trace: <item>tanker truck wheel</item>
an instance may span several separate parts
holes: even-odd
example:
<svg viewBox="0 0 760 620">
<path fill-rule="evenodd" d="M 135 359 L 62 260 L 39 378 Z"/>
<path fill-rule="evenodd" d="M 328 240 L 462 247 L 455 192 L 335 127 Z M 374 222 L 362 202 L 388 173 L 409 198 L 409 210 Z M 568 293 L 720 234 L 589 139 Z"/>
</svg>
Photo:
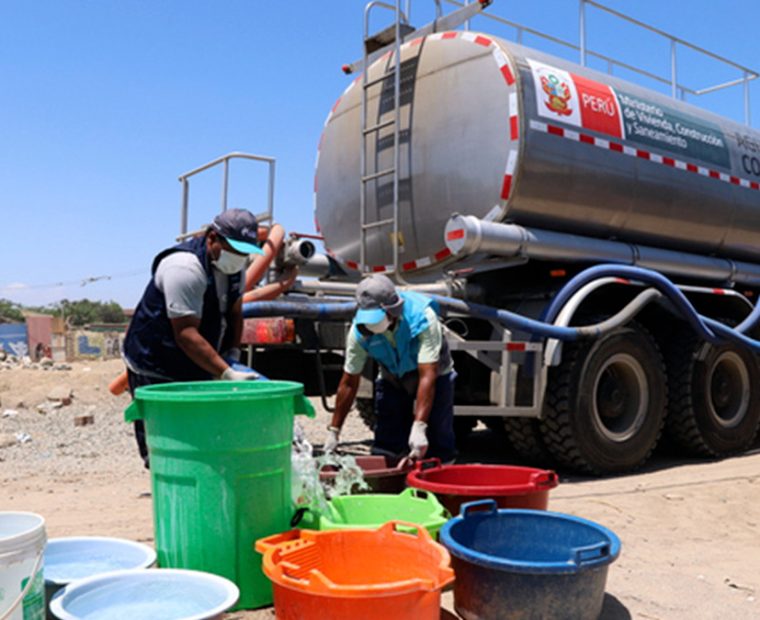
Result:
<svg viewBox="0 0 760 620">
<path fill-rule="evenodd" d="M 671 394 L 669 410 L 666 420 L 666 431 L 673 441 L 691 454 L 706 456 L 723 456 L 745 450 L 751 445 L 757 432 L 760 418 L 760 373 L 757 360 L 750 351 L 733 345 L 714 346 L 706 344 L 685 326 L 672 337 L 666 355 Z"/>
<path fill-rule="evenodd" d="M 595 474 L 604 474 L 628 471 L 643 464 L 651 454 L 661 434 L 667 401 L 666 375 L 663 360 L 655 341 L 643 327 L 635 323 L 631 323 L 594 341 L 564 345 L 563 362 L 550 373 L 541 428 L 546 446 L 559 463 L 570 468 Z"/>
<path fill-rule="evenodd" d="M 519 456 L 528 463 L 535 466 L 547 466 L 552 464 L 552 457 L 546 446 L 541 430 L 540 423 L 537 419 L 513 417 L 506 417 L 503 422 L 510 443 Z"/>
</svg>

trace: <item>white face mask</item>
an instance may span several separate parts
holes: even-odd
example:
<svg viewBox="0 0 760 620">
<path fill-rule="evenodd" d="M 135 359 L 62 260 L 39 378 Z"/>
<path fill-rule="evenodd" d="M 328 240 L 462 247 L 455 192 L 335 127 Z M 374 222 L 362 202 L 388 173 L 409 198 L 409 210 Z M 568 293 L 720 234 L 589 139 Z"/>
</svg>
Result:
<svg viewBox="0 0 760 620">
<path fill-rule="evenodd" d="M 248 265 L 248 256 L 236 254 L 222 249 L 219 258 L 211 263 L 212 265 L 221 272 L 228 275 L 232 275 L 239 272 Z"/>
<path fill-rule="evenodd" d="M 388 330 L 390 324 L 390 320 L 386 315 L 381 321 L 373 324 L 366 324 L 365 327 L 371 332 L 375 334 L 381 334 Z"/>
</svg>

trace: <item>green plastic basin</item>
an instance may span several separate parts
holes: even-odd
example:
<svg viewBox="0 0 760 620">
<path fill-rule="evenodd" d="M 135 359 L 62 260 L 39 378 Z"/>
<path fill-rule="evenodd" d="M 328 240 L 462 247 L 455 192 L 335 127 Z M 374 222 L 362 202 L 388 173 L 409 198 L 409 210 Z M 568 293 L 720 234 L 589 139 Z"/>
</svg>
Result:
<svg viewBox="0 0 760 620">
<path fill-rule="evenodd" d="M 419 489 L 409 488 L 397 495 L 375 494 L 365 494 L 335 497 L 329 502 L 330 514 L 319 516 L 319 530 L 334 530 L 352 528 L 376 528 L 389 521 L 405 521 L 422 526 L 435 538 L 443 525 L 448 519 L 448 513 L 433 494 Z"/>
</svg>

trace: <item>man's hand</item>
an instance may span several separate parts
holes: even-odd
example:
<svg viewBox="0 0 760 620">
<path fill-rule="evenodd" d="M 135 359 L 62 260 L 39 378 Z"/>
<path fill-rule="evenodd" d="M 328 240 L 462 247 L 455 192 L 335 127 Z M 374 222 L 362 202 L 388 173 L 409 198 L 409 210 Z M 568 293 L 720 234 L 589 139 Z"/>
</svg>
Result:
<svg viewBox="0 0 760 620">
<path fill-rule="evenodd" d="M 428 447 L 428 441 L 426 436 L 427 424 L 424 422 L 418 420 L 413 423 L 409 438 L 409 444 L 410 452 L 409 457 L 415 459 L 421 459 L 424 457 Z"/>
<path fill-rule="evenodd" d="M 340 430 L 336 427 L 330 426 L 324 443 L 324 453 L 329 454 L 333 453 L 337 447 L 339 443 L 339 438 Z"/>
<path fill-rule="evenodd" d="M 259 374 L 255 372 L 247 372 L 235 370 L 231 367 L 228 367 L 219 377 L 219 379 L 227 381 L 237 381 L 256 380 L 260 378 Z"/>
</svg>

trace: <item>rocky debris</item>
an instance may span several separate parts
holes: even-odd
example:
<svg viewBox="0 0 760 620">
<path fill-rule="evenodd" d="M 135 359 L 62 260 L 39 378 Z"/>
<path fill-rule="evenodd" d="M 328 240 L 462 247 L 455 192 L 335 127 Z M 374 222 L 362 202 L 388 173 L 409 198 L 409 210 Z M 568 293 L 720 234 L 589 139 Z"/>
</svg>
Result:
<svg viewBox="0 0 760 620">
<path fill-rule="evenodd" d="M 29 442 L 33 438 L 27 433 L 22 431 L 14 433 L 0 433 L 0 449 L 11 447 L 17 444 L 23 444 Z"/>
<path fill-rule="evenodd" d="M 58 402 L 63 406 L 67 406 L 71 404 L 73 397 L 73 391 L 69 386 L 58 385 L 49 392 L 47 396 L 48 401 Z"/>
<path fill-rule="evenodd" d="M 18 411 L 17 411 L 13 409 L 8 409 L 4 410 L 1 416 L 3 418 L 8 418 L 15 417 L 18 415 Z"/>
<path fill-rule="evenodd" d="M 60 371 L 67 371 L 72 370 L 72 366 L 67 363 L 60 363 L 56 364 L 54 360 L 48 357 L 44 357 L 38 362 L 33 362 L 29 356 L 20 357 L 8 354 L 2 350 L 2 356 L 0 356 L 0 370 L 14 370 L 20 368 L 29 370 Z"/>
<path fill-rule="evenodd" d="M 74 426 L 85 426 L 89 425 L 94 424 L 94 414 L 83 414 L 74 416 Z"/>
<path fill-rule="evenodd" d="M 54 410 L 59 409 L 64 406 L 63 401 L 47 401 L 49 402 L 44 402 L 37 405 L 36 409 L 41 415 L 45 415 Z"/>
<path fill-rule="evenodd" d="M 31 442 L 21 445 L 16 440 L 10 448 L 0 450 L 0 507 L 4 501 L 3 480 L 41 476 L 53 480 L 68 476 L 88 476 L 95 472 L 108 472 L 120 479 L 125 476 L 140 475 L 145 471 L 136 446 L 133 425 L 125 422 L 124 411 L 131 401 L 128 392 L 114 397 L 107 388 L 110 382 L 125 369 L 122 360 L 71 361 L 72 370 L 68 374 L 28 370 L 19 365 L 10 371 L 0 371 L 0 395 L 3 405 L 0 409 L 0 417 L 5 409 L 18 410 L 18 416 L 0 419 L 0 433 L 27 432 L 32 438 Z M 357 442 L 372 437 L 357 412 L 353 410 L 345 422 L 341 438 L 350 443 L 351 451 L 358 450 Z M 317 399 L 311 400 L 320 412 L 314 420 L 298 416 L 310 442 L 319 443 L 323 441 L 329 417 Z M 64 408 L 58 401 L 50 401 L 46 398 L 57 385 L 71 388 L 74 396 L 70 405 Z M 74 419 L 76 415 L 92 415 L 95 421 L 83 427 L 75 426 Z M 42 415 L 36 408 L 43 403 Z M 99 459 L 91 458 L 91 454 L 99 454 Z M 24 401 L 25 409 L 17 404 Z"/>
</svg>

